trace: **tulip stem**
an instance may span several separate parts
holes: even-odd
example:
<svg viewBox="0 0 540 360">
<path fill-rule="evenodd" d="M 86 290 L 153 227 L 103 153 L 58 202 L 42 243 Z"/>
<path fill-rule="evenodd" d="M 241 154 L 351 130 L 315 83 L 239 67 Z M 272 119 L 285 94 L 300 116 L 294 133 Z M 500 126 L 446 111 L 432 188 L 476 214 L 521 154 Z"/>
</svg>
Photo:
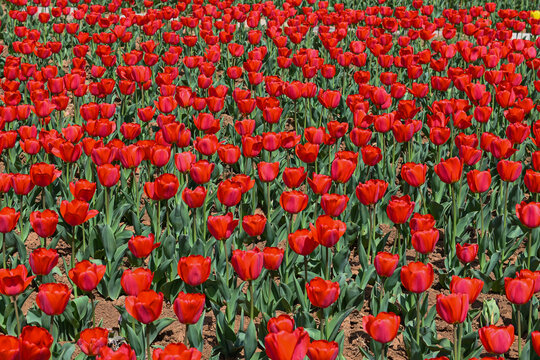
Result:
<svg viewBox="0 0 540 360">
<path fill-rule="evenodd" d="M 193 241 L 192 246 L 194 246 L 197 240 L 197 229 L 196 224 L 197 226 L 196 217 L 197 210 L 195 207 L 192 211 L 192 231 Z"/>
<path fill-rule="evenodd" d="M 105 199 L 105 210 L 106 224 L 109 225 L 110 225 L 109 200 L 109 196 L 108 187 L 104 187 Z"/>
<path fill-rule="evenodd" d="M 95 319 L 96 319 L 95 315 L 96 309 L 95 300 L 93 294 L 91 294 L 90 299 L 91 297 L 92 313 L 92 319 L 93 327 L 97 326 L 96 325 L 96 323 Z"/>
<path fill-rule="evenodd" d="M 165 205 L 166 221 L 166 231 L 167 235 L 170 235 L 169 218 L 170 209 L 169 209 L 167 201 L 165 201 Z"/>
<path fill-rule="evenodd" d="M 517 326 L 518 344 L 518 359 L 522 358 L 521 357 L 522 342 L 521 339 L 521 305 L 518 305 L 517 308 L 517 317 L 518 317 L 517 322 Z"/>
<path fill-rule="evenodd" d="M 75 246 L 76 228 L 77 227 L 73 226 L 71 246 L 71 255 L 70 264 L 70 268 L 73 268 L 74 266 L 74 262 L 76 254 Z"/>
<path fill-rule="evenodd" d="M 254 293 L 253 284 L 253 280 L 252 280 L 250 281 L 249 281 L 250 299 L 250 318 L 253 322 L 254 316 Z"/>
<path fill-rule="evenodd" d="M 369 219 L 370 223 L 369 230 L 368 246 L 367 253 L 368 263 L 370 263 L 371 259 L 371 251 L 374 228 L 374 212 L 373 208 L 370 206 L 368 207 L 369 215 Z"/>
<path fill-rule="evenodd" d="M 326 249 L 326 259 L 327 263 L 326 270 L 326 279 L 328 280 L 330 279 L 331 271 L 331 266 L 330 251 L 329 247 L 325 247 Z"/>
<path fill-rule="evenodd" d="M 17 302 L 17 296 L 13 296 L 12 299 L 13 304 L 15 312 L 15 315 L 17 323 L 17 335 L 20 336 L 21 332 L 21 325 L 19 316 L 19 312 Z"/>
<path fill-rule="evenodd" d="M 224 240 L 223 243 L 225 257 L 226 267 L 226 281 L 227 287 L 229 284 L 229 266 L 228 253 L 227 249 L 226 240 Z"/>
<path fill-rule="evenodd" d="M 532 234 L 532 229 L 529 229 L 529 237 L 527 247 L 527 269 L 530 269 L 531 253 Z"/>
<path fill-rule="evenodd" d="M 458 213 L 456 197 L 456 191 L 455 187 L 452 183 L 450 186 L 451 190 L 452 200 L 453 209 L 452 230 L 452 235 L 450 247 L 450 253 L 453 253 L 455 256 L 455 249 L 457 233 L 457 219 Z"/>
<path fill-rule="evenodd" d="M 421 293 L 418 293 L 417 295 L 416 314 L 416 342 L 419 347 L 420 340 L 420 336 L 421 318 Z"/>
<path fill-rule="evenodd" d="M 503 236 L 502 238 L 503 244 L 506 243 L 506 230 L 507 222 L 508 208 L 507 204 L 508 198 L 508 192 L 509 182 L 505 182 L 504 197 L 504 201 L 503 205 L 504 209 L 503 216 L 504 220 L 503 227 Z"/>
<path fill-rule="evenodd" d="M 2 241 L 2 251 L 3 257 L 2 255 L 3 261 L 3 268 L 5 269 L 7 268 L 6 263 L 7 255 L 6 246 L 6 242 L 4 233 L 0 233 L 1 234 L 0 237 Z"/>
<path fill-rule="evenodd" d="M 533 307 L 533 303 L 532 298 L 529 302 L 528 322 L 528 332 L 526 333 L 530 334 L 532 329 L 532 317 Z"/>
<path fill-rule="evenodd" d="M 268 221 L 271 221 L 271 201 L 270 186 L 270 182 L 267 182 L 266 193 L 267 214 Z"/>
<path fill-rule="evenodd" d="M 151 360 L 152 359 L 151 354 L 150 334 L 150 330 L 147 324 L 146 327 L 146 332 L 147 350 L 147 360 Z"/>
</svg>

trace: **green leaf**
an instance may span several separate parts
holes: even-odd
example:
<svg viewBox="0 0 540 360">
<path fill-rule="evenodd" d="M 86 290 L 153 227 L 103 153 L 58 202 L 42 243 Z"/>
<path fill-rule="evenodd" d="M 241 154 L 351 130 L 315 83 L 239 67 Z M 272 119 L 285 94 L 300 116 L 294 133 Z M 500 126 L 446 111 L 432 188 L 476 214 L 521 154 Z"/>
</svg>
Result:
<svg viewBox="0 0 540 360">
<path fill-rule="evenodd" d="M 111 261 L 113 260 L 115 252 L 117 248 L 114 234 L 112 229 L 109 225 L 103 224 L 105 225 L 98 225 L 98 227 L 101 238 L 105 251 L 108 260 Z"/>
<path fill-rule="evenodd" d="M 253 321 L 250 321 L 246 332 L 244 344 L 245 352 L 245 358 L 247 359 L 251 359 L 257 348 L 257 335 L 255 326 Z"/>
</svg>

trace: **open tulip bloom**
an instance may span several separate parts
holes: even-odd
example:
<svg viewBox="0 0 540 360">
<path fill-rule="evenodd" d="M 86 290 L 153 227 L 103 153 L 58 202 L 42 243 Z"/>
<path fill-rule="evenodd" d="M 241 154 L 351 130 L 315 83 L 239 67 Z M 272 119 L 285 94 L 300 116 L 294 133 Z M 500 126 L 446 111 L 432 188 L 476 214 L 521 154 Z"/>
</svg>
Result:
<svg viewBox="0 0 540 360">
<path fill-rule="evenodd" d="M 0 359 L 66 359 L 80 349 L 81 356 L 102 360 L 234 358 L 285 360 L 329 360 L 358 357 L 348 332 L 366 331 L 371 343 L 359 349 L 366 358 L 465 359 L 491 354 L 502 356 L 515 344 L 518 356 L 540 351 L 540 336 L 535 332 L 540 288 L 540 100 L 540 13 L 535 1 L 380 0 L 376 1 L 278 0 L 273 1 L 205 0 L 5 0 L 0 9 L 0 309 Z M 436 329 L 440 319 L 455 329 L 450 343 Z M 514 313 L 499 310 L 510 303 Z"/>
</svg>

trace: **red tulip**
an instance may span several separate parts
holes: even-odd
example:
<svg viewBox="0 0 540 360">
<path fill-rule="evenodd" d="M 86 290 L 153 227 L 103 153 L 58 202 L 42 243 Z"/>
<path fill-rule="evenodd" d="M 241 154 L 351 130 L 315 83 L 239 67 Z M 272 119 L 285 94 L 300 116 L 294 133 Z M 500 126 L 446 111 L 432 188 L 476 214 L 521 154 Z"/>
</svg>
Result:
<svg viewBox="0 0 540 360">
<path fill-rule="evenodd" d="M 46 329 L 35 326 L 25 326 L 22 330 L 19 340 L 20 344 L 20 359 L 50 359 L 51 355 L 50 349 L 54 341 L 53 337 Z"/>
<path fill-rule="evenodd" d="M 33 164 L 30 168 L 30 175 L 32 183 L 37 186 L 44 187 L 48 186 L 61 175 L 62 172 L 56 169 L 54 165 L 41 162 L 42 163 L 37 163 Z"/>
<path fill-rule="evenodd" d="M 20 212 L 19 212 L 12 208 L 8 207 L 4 207 L 4 208 L 0 210 L 0 232 L 5 234 L 11 232 L 16 226 L 20 216 Z"/>
<path fill-rule="evenodd" d="M 374 264 L 377 274 L 382 277 L 388 277 L 392 276 L 398 264 L 399 260 L 399 254 L 393 254 L 386 252 L 378 252 L 374 259 Z"/>
<path fill-rule="evenodd" d="M 388 312 L 380 312 L 377 316 L 369 315 L 363 317 L 362 321 L 363 325 L 363 329 L 376 341 L 382 343 L 387 343 L 393 341 L 397 335 L 400 323 L 400 317 L 394 313 Z"/>
<path fill-rule="evenodd" d="M 157 293 L 152 290 L 141 291 L 137 296 L 128 296 L 125 301 L 125 307 L 128 313 L 138 321 L 144 324 L 148 324 L 156 320 L 161 315 L 163 304 L 163 293 Z"/>
<path fill-rule="evenodd" d="M 346 209 L 349 199 L 348 195 L 333 194 L 329 194 L 327 193 L 322 195 L 321 200 L 321 207 L 325 213 L 325 214 L 333 217 L 337 217 Z"/>
<path fill-rule="evenodd" d="M 418 213 L 415 213 L 412 217 L 409 224 L 411 230 L 411 234 L 412 234 L 417 231 L 423 231 L 428 230 L 434 228 L 435 224 L 435 220 L 433 216 L 429 214 L 422 215 Z"/>
<path fill-rule="evenodd" d="M 524 183 L 529 191 L 532 193 L 540 193 L 540 172 L 536 172 L 530 169 L 527 169 L 524 178 Z"/>
<path fill-rule="evenodd" d="M 136 360 L 136 353 L 128 344 L 124 343 L 115 351 L 108 346 L 104 346 L 99 350 L 99 355 L 95 360 Z"/>
<path fill-rule="evenodd" d="M 272 360 L 301 360 L 305 358 L 309 344 L 309 334 L 302 328 L 298 328 L 291 332 L 285 331 L 273 332 L 265 336 L 265 350 L 268 357 Z"/>
<path fill-rule="evenodd" d="M 263 266 L 268 270 L 277 270 L 280 266 L 282 262 L 284 254 L 284 250 L 276 247 L 265 247 L 263 250 Z"/>
<path fill-rule="evenodd" d="M 0 335 L 0 347 L 2 350 L 2 359 L 9 360 L 20 360 L 20 348 L 19 339 L 13 336 L 5 335 Z"/>
<path fill-rule="evenodd" d="M 30 223 L 33 229 L 40 237 L 45 238 L 52 236 L 56 230 L 58 222 L 58 215 L 54 210 L 45 209 L 43 212 L 35 211 L 30 214 Z"/>
<path fill-rule="evenodd" d="M 188 207 L 193 209 L 201 207 L 204 203 L 207 194 L 207 190 L 203 186 L 199 186 L 192 190 L 186 187 L 182 193 L 182 198 Z"/>
<path fill-rule="evenodd" d="M 492 178 L 489 170 L 481 171 L 474 169 L 467 173 L 467 182 L 471 192 L 476 193 L 481 193 L 486 191 L 490 188 Z"/>
<path fill-rule="evenodd" d="M 307 171 L 306 173 L 304 167 L 292 168 L 288 167 L 284 169 L 282 176 L 283 181 L 286 186 L 292 189 L 299 187 L 303 183 L 307 176 Z"/>
<path fill-rule="evenodd" d="M 532 271 L 527 269 L 523 269 L 518 272 L 516 272 L 516 278 L 521 279 L 525 278 L 529 278 L 533 280 L 534 284 L 534 288 L 533 292 L 536 293 L 540 292 L 540 271 Z"/>
<path fill-rule="evenodd" d="M 331 280 L 325 280 L 319 277 L 316 277 L 306 284 L 307 294 L 310 301 L 313 306 L 321 308 L 326 308 L 334 303 L 339 297 L 340 291 L 339 283 L 330 281 Z"/>
<path fill-rule="evenodd" d="M 137 296 L 140 292 L 144 291 L 149 290 L 154 276 L 153 272 L 151 270 L 143 268 L 137 268 L 133 270 L 129 269 L 124 270 L 121 279 L 121 285 L 124 291 L 128 295 L 133 296 Z"/>
<path fill-rule="evenodd" d="M 13 174 L 11 178 L 12 183 L 12 187 L 16 195 L 27 195 L 34 187 L 35 186 L 31 179 L 31 176 L 27 174 L 23 174 L 17 173 L 18 174 Z"/>
<path fill-rule="evenodd" d="M 267 219 L 264 215 L 260 214 L 256 214 L 254 215 L 247 215 L 243 217 L 242 222 L 242 227 L 247 234 L 252 237 L 256 237 L 261 235 L 264 231 Z"/>
<path fill-rule="evenodd" d="M 294 252 L 300 255 L 305 256 L 310 255 L 319 244 L 313 237 L 312 231 L 305 229 L 300 229 L 288 235 L 288 241 L 289 245 Z"/>
<path fill-rule="evenodd" d="M 439 231 L 436 229 L 429 229 L 427 230 L 417 231 L 413 234 L 411 239 L 412 245 L 416 251 L 422 254 L 427 254 L 433 252 L 436 244 L 439 239 Z"/>
<path fill-rule="evenodd" d="M 249 281 L 254 280 L 258 278 L 262 270 L 264 262 L 264 256 L 262 252 L 257 248 L 245 251 L 241 250 L 234 250 L 230 261 L 234 269 L 240 278 L 244 281 Z"/>
<path fill-rule="evenodd" d="M 497 164 L 497 171 L 500 176 L 501 180 L 508 182 L 514 182 L 521 174 L 522 168 L 522 164 L 518 161 L 500 160 Z"/>
<path fill-rule="evenodd" d="M 450 289 L 451 293 L 462 294 L 467 294 L 470 305 L 477 299 L 482 290 L 484 283 L 482 280 L 467 277 L 463 278 L 458 277 L 454 275 L 451 280 Z"/>
<path fill-rule="evenodd" d="M 133 235 L 128 242 L 128 247 L 131 252 L 135 257 L 140 258 L 144 258 L 148 257 L 153 250 L 160 246 L 161 243 L 154 243 L 155 239 L 154 234 L 150 234 L 147 236 L 143 236 L 139 235 L 137 236 Z"/>
<path fill-rule="evenodd" d="M 187 346 L 181 343 L 169 343 L 165 348 L 161 349 L 155 349 L 152 356 L 152 360 L 171 360 L 175 359 L 192 360 L 200 360 L 202 356 L 201 352 L 195 348 L 187 348 Z"/>
<path fill-rule="evenodd" d="M 452 324 L 461 323 L 465 321 L 469 307 L 469 302 L 467 293 L 459 293 L 457 294 L 443 295 L 441 294 L 437 295 L 436 306 L 437 312 L 442 319 L 447 323 Z"/>
<path fill-rule="evenodd" d="M 339 240 L 346 232 L 346 224 L 340 220 L 332 219 L 330 216 L 324 215 L 318 217 L 314 227 L 311 223 L 310 226 L 311 232 L 314 240 L 320 244 L 324 246 L 329 248 L 335 245 Z"/>
<path fill-rule="evenodd" d="M 540 203 L 534 202 L 527 203 L 523 201 L 519 204 L 516 204 L 516 214 L 518 218 L 522 224 L 530 229 L 536 228 L 536 227 L 540 226 Z"/>
<path fill-rule="evenodd" d="M 280 204 L 283 209 L 288 212 L 292 214 L 296 214 L 302 211 L 307 207 L 309 198 L 308 199 L 308 195 L 296 190 L 290 191 L 285 191 L 281 194 L 280 199 Z"/>
<path fill-rule="evenodd" d="M 352 160 L 336 158 L 332 163 L 331 168 L 331 176 L 333 181 L 340 183 L 344 183 L 348 182 L 354 172 L 356 168 L 356 165 Z"/>
<path fill-rule="evenodd" d="M 359 183 L 356 189 L 356 195 L 360 202 L 364 205 L 373 205 L 383 198 L 389 184 L 383 180 L 377 180 L 371 179 L 364 183 Z"/>
<path fill-rule="evenodd" d="M 16 296 L 22 293 L 31 283 L 35 276 L 27 277 L 27 268 L 23 265 L 18 265 L 16 268 L 11 270 L 7 269 L 0 269 L 0 293 L 7 296 Z"/>
<path fill-rule="evenodd" d="M 229 238 L 236 227 L 239 221 L 233 219 L 233 214 L 229 212 L 225 215 L 212 216 L 208 216 L 207 225 L 208 229 L 212 236 L 218 240 L 225 240 Z"/>
<path fill-rule="evenodd" d="M 295 323 L 293 318 L 289 315 L 283 314 L 276 317 L 270 318 L 267 324 L 267 329 L 269 333 L 279 333 L 280 331 L 293 332 Z"/>
<path fill-rule="evenodd" d="M 106 187 L 111 187 L 117 184 L 120 179 L 120 167 L 117 165 L 105 164 L 97 167 L 97 173 L 100 184 Z"/>
<path fill-rule="evenodd" d="M 70 183 L 70 191 L 75 199 L 86 202 L 90 202 L 96 190 L 96 183 L 92 183 L 85 179 L 82 179 L 75 182 Z"/>
<path fill-rule="evenodd" d="M 67 285 L 59 283 L 48 283 L 46 284 L 41 284 L 36 298 L 36 302 L 39 308 L 45 313 L 50 316 L 62 314 L 64 311 L 70 298 L 71 292 Z"/>
<path fill-rule="evenodd" d="M 184 324 L 193 324 L 197 323 L 204 309 L 206 296 L 203 294 L 191 294 L 180 292 L 175 300 L 173 305 L 174 311 L 180 322 Z"/>
<path fill-rule="evenodd" d="M 307 355 L 310 360 L 335 360 L 339 354 L 339 346 L 337 342 L 333 341 L 332 342 L 324 340 L 318 340 L 314 341 L 308 346 Z"/>
<path fill-rule="evenodd" d="M 209 277 L 211 269 L 211 257 L 204 257 L 200 255 L 191 255 L 189 256 L 180 258 L 177 268 L 180 278 L 186 283 L 191 286 L 195 287 L 205 282 Z"/>
<path fill-rule="evenodd" d="M 221 203 L 227 207 L 231 207 L 236 205 L 241 202 L 242 191 L 242 187 L 240 183 L 230 180 L 226 180 L 221 182 L 218 186 L 217 195 L 218 199 Z"/>
<path fill-rule="evenodd" d="M 406 181 L 410 186 L 414 187 L 418 187 L 424 184 L 426 179 L 427 165 L 423 164 L 417 164 L 408 162 L 404 164 L 401 168 L 401 175 L 402 179 Z"/>
<path fill-rule="evenodd" d="M 502 326 L 498 326 L 492 325 L 480 328 L 478 331 L 481 342 L 487 352 L 495 354 L 502 354 L 507 353 L 514 341 L 514 325 Z"/>
<path fill-rule="evenodd" d="M 507 298 L 511 303 L 519 305 L 525 304 L 529 302 L 534 294 L 534 280 L 530 278 L 516 278 L 514 279 L 507 277 L 505 279 L 505 293 Z"/>
<path fill-rule="evenodd" d="M 206 160 L 200 160 L 192 164 L 190 171 L 190 176 L 193 180 L 195 182 L 200 185 L 208 182 L 209 181 L 215 165 L 214 163 L 210 163 Z"/>
<path fill-rule="evenodd" d="M 434 170 L 435 172 L 444 183 L 451 184 L 459 181 L 462 175 L 463 165 L 459 158 L 455 157 L 446 160 L 441 160 L 441 162 L 435 165 Z"/>
<path fill-rule="evenodd" d="M 279 173 L 279 162 L 269 163 L 261 161 L 257 165 L 258 176 L 261 182 L 271 182 L 276 178 Z"/>
<path fill-rule="evenodd" d="M 433 268 L 431 264 L 426 265 L 420 262 L 412 262 L 407 265 L 402 267 L 401 272 L 401 281 L 403 285 L 408 291 L 416 293 L 421 293 L 425 291 L 430 288 L 433 282 L 434 277 L 434 273 Z"/>
<path fill-rule="evenodd" d="M 403 197 L 392 196 L 386 210 L 388 216 L 390 220 L 396 224 L 404 224 L 409 218 L 411 216 L 415 206 L 415 203 L 410 201 L 410 196 L 408 195 L 401 196 Z"/>
<path fill-rule="evenodd" d="M 107 346 L 108 342 L 108 330 L 104 328 L 97 327 L 83 330 L 80 334 L 77 344 L 83 353 L 88 356 L 97 356 L 101 348 Z"/>
<path fill-rule="evenodd" d="M 474 244 L 464 243 L 463 245 L 457 244 L 456 245 L 456 254 L 460 262 L 464 264 L 466 264 L 472 262 L 476 258 L 478 251 L 479 247 L 478 244 Z"/>
<path fill-rule="evenodd" d="M 60 212 L 65 222 L 72 226 L 80 225 L 92 218 L 96 216 L 99 212 L 96 210 L 89 210 L 89 203 L 79 200 L 73 200 L 70 202 L 63 200 L 60 207 Z"/>
<path fill-rule="evenodd" d="M 82 261 L 77 263 L 73 268 L 69 270 L 68 275 L 75 285 L 84 291 L 89 292 L 95 289 L 103 277 L 105 273 L 106 269 L 106 265 L 100 265 L 94 264 L 87 260 Z"/>
<path fill-rule="evenodd" d="M 374 166 L 376 165 L 382 160 L 383 156 L 381 149 L 375 146 L 369 145 L 365 145 L 367 146 L 362 147 L 361 151 L 362 157 L 363 162 L 368 166 Z"/>
<path fill-rule="evenodd" d="M 531 333 L 531 340 L 532 346 L 538 356 L 540 356 L 540 331 L 535 331 Z"/>
<path fill-rule="evenodd" d="M 38 248 L 32 252 L 29 257 L 29 261 L 32 272 L 36 275 L 48 275 L 57 264 L 58 264 L 59 256 L 55 249 Z"/>
<path fill-rule="evenodd" d="M 310 187 L 315 194 L 322 195 L 328 192 L 332 184 L 332 178 L 326 175 L 322 175 L 313 173 L 312 178 L 308 178 L 307 181 Z"/>
<path fill-rule="evenodd" d="M 156 178 L 154 182 L 154 190 L 157 197 L 161 200 L 167 200 L 175 196 L 178 190 L 179 186 L 179 182 L 177 177 L 173 174 L 169 173 L 165 173 Z"/>
</svg>

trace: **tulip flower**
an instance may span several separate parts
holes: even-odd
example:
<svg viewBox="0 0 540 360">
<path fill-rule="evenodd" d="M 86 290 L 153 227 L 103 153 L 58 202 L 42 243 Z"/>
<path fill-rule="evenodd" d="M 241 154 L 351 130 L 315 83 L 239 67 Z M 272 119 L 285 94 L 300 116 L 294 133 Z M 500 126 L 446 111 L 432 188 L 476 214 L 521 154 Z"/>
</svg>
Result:
<svg viewBox="0 0 540 360">
<path fill-rule="evenodd" d="M 48 275 L 57 264 L 59 259 L 59 255 L 55 249 L 38 248 L 29 255 L 29 263 L 33 273 L 36 275 Z"/>
<path fill-rule="evenodd" d="M 284 250 L 276 247 L 265 247 L 263 250 L 263 266 L 268 270 L 274 271 L 279 269 L 283 259 L 284 254 Z"/>
<path fill-rule="evenodd" d="M 22 330 L 19 338 L 20 354 L 20 359 L 48 359 L 51 357 L 51 353 L 50 349 L 53 344 L 54 340 L 51 334 L 46 329 L 35 326 L 25 326 Z"/>
<path fill-rule="evenodd" d="M 71 256 L 70 265 L 72 268 L 75 259 L 76 253 L 75 240 L 76 236 L 75 231 L 76 233 L 75 227 L 82 224 L 92 218 L 96 216 L 99 212 L 96 210 L 89 210 L 89 203 L 79 200 L 73 200 L 70 202 L 63 200 L 60 206 L 60 212 L 65 222 L 73 227 L 72 244 L 72 252 Z M 83 242 L 83 248 L 85 245 L 84 240 Z"/>
<path fill-rule="evenodd" d="M 195 348 L 187 348 L 187 346 L 181 343 L 169 343 L 165 348 L 161 349 L 155 349 L 151 358 L 154 360 L 182 359 L 191 360 L 200 360 L 202 356 L 201 352 Z"/>
<path fill-rule="evenodd" d="M 499 355 L 508 352 L 514 341 L 514 325 L 503 326 L 499 326 L 491 325 L 483 327 L 478 330 L 480 340 L 486 351 L 490 353 Z"/>
<path fill-rule="evenodd" d="M 211 257 L 204 257 L 200 255 L 191 255 L 189 256 L 180 258 L 179 262 L 177 267 L 180 278 L 189 285 L 193 287 L 200 285 L 206 281 L 209 277 L 211 269 Z"/>
<path fill-rule="evenodd" d="M 527 203 L 524 201 L 516 205 L 516 214 L 521 223 L 529 229 L 529 240 L 527 246 L 527 264 L 526 268 L 530 268 L 531 251 L 532 239 L 532 229 L 537 228 L 540 224 L 540 203 L 536 202 L 531 202 Z"/>
<path fill-rule="evenodd" d="M 518 320 L 517 322 L 518 344 L 518 358 L 521 354 L 521 305 L 525 304 L 530 301 L 534 293 L 534 280 L 528 277 L 518 278 L 513 279 L 506 277 L 505 280 L 505 292 L 506 296 L 509 301 L 517 306 L 517 316 Z"/>
<path fill-rule="evenodd" d="M 242 218 L 242 227 L 247 234 L 252 237 L 256 237 L 261 236 L 265 228 L 267 222 L 267 218 L 262 214 L 256 214 L 254 215 L 247 215 Z"/>
<path fill-rule="evenodd" d="M 11 297 L 14 306 L 17 323 L 17 329 L 19 335 L 21 333 L 19 316 L 18 311 L 18 306 L 16 302 L 17 297 L 30 285 L 35 276 L 27 277 L 27 268 L 23 265 L 18 265 L 15 269 L 11 270 L 5 269 L 0 269 L 0 294 L 6 295 Z"/>
<path fill-rule="evenodd" d="M 91 262 L 87 260 L 82 260 L 84 261 L 79 262 L 73 267 L 69 270 L 68 275 L 71 280 L 77 287 L 86 292 L 90 292 L 94 290 L 103 277 L 105 273 L 106 269 L 106 265 L 98 265 Z M 94 299 L 95 298 L 91 297 L 93 312 L 93 319 L 95 324 L 95 306 Z"/>
<path fill-rule="evenodd" d="M 115 360 L 119 359 L 126 360 L 136 360 L 137 358 L 135 351 L 131 348 L 128 344 L 124 343 L 115 351 L 109 347 L 105 346 L 101 347 L 99 351 L 99 355 L 95 360 Z M 147 352 L 150 354 L 150 351 Z M 150 357 L 147 358 L 150 359 Z M 151 355 L 146 355 L 149 356 Z"/>
<path fill-rule="evenodd" d="M 294 319 L 289 315 L 283 314 L 269 319 L 267 325 L 267 329 L 269 333 L 279 333 L 280 331 L 293 332 L 295 323 Z"/>
<path fill-rule="evenodd" d="M 40 237 L 44 239 L 53 235 L 56 230 L 58 222 L 58 215 L 54 210 L 45 209 L 43 212 L 35 211 L 30 214 L 30 223 L 33 229 Z M 46 245 L 43 242 L 42 245 Z"/>
<path fill-rule="evenodd" d="M 454 353 L 456 359 L 461 359 L 461 349 L 462 327 L 459 325 L 464 322 L 467 317 L 467 313 L 469 308 L 469 302 L 468 295 L 464 293 L 460 293 L 458 294 L 443 295 L 441 294 L 437 295 L 436 304 L 436 310 L 440 317 L 446 322 L 450 324 L 454 324 Z"/>
<path fill-rule="evenodd" d="M 144 324 L 148 324 L 158 319 L 162 311 L 163 303 L 163 293 L 157 293 L 152 290 L 141 291 L 137 296 L 128 296 L 125 301 L 125 307 L 127 312 L 138 321 Z M 146 331 L 146 339 L 147 359 L 151 358 L 150 330 L 147 326 Z"/>
<path fill-rule="evenodd" d="M 45 313 L 50 316 L 63 314 L 70 297 L 71 291 L 66 284 L 48 283 L 39 286 L 39 290 L 36 298 L 36 302 L 39 308 Z"/>
<path fill-rule="evenodd" d="M 230 261 L 234 269 L 240 278 L 244 281 L 249 281 L 250 297 L 250 317 L 253 321 L 254 315 L 254 301 L 253 280 L 258 278 L 262 270 L 264 263 L 264 254 L 257 248 L 245 251 L 239 250 L 234 250 Z"/>
<path fill-rule="evenodd" d="M 162 243 L 155 243 L 155 238 L 153 234 L 149 234 L 148 236 L 137 235 L 133 235 L 128 241 L 128 247 L 132 254 L 137 258 L 143 259 L 149 256 L 153 250 L 159 247 Z"/>
<path fill-rule="evenodd" d="M 532 347 L 538 356 L 540 356 L 540 331 L 535 331 L 531 333 L 531 341 Z"/>
<path fill-rule="evenodd" d="M 187 325 L 192 324 L 196 324 L 199 320 L 204 309 L 206 296 L 203 294 L 193 294 L 185 293 L 181 291 L 178 295 L 173 304 L 174 311 L 180 322 Z"/>
<path fill-rule="evenodd" d="M 309 344 L 309 334 L 302 328 L 298 328 L 291 332 L 282 330 L 282 331 L 270 333 L 264 338 L 266 355 L 272 360 L 297 360 L 304 359 L 307 353 Z"/>
<path fill-rule="evenodd" d="M 101 348 L 106 347 L 108 343 L 108 335 L 109 333 L 107 329 L 103 328 L 96 327 L 83 330 L 80 334 L 78 339 L 77 344 L 83 353 L 88 356 L 98 356 Z"/>
<path fill-rule="evenodd" d="M 130 296 L 137 296 L 140 292 L 144 291 L 149 290 L 154 276 L 154 274 L 151 270 L 143 268 L 138 268 L 133 270 L 129 269 L 124 270 L 121 279 L 121 285 L 125 293 Z"/>
<path fill-rule="evenodd" d="M 334 341 L 330 342 L 325 340 L 315 340 L 308 346 L 307 355 L 310 360 L 335 360 L 339 353 L 339 347 L 338 343 Z"/>
<path fill-rule="evenodd" d="M 11 232 L 16 226 L 20 216 L 20 212 L 19 212 L 12 208 L 8 207 L 4 207 L 4 208 L 0 210 L 0 231 L 2 238 L 1 237 L 2 243 L 2 247 L 3 267 L 6 268 L 7 259 L 7 255 L 5 238 L 5 234 Z"/>
<path fill-rule="evenodd" d="M 421 323 L 424 321 L 420 311 L 421 307 L 421 294 L 425 291 L 432 285 L 434 277 L 434 273 L 432 265 L 430 263 L 426 265 L 420 262 L 412 262 L 407 265 L 402 267 L 400 274 L 402 285 L 409 291 L 417 294 L 416 305 L 417 310 L 416 329 L 416 339 L 419 341 Z"/>
</svg>

